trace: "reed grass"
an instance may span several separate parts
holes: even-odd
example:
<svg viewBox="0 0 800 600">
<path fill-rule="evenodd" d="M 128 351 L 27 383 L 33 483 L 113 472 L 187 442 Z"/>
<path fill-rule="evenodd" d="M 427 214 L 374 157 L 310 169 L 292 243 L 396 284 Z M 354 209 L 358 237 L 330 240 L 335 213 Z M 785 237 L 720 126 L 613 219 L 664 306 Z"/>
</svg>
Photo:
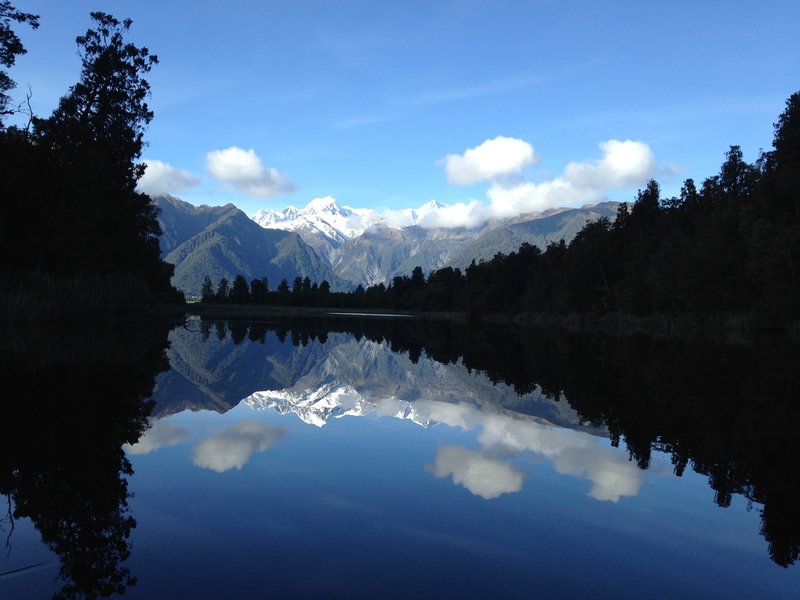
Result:
<svg viewBox="0 0 800 600">
<path fill-rule="evenodd" d="M 32 323 L 53 322 L 85 322 L 107 317 L 148 306 L 152 300 L 148 286 L 135 278 L 127 275 L 100 276 L 63 276 L 41 271 L 35 271 L 19 275 L 5 275 L 0 286 L 0 321 L 9 326 L 25 326 Z"/>
</svg>

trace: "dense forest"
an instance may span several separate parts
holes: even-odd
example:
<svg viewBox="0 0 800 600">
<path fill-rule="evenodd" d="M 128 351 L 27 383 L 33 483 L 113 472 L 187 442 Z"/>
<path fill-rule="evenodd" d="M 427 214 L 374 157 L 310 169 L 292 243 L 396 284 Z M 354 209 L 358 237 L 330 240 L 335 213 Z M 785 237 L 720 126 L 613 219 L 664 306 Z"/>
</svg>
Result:
<svg viewBox="0 0 800 600">
<path fill-rule="evenodd" d="M 38 16 L 17 11 L 8 1 L 0 2 L 0 185 L 4 199 L 0 206 L 0 291 L 10 306 L 23 303 L 33 295 L 52 296 L 55 290 L 72 290 L 87 297 L 102 292 L 106 303 L 146 304 L 150 302 L 183 302 L 183 296 L 169 283 L 174 267 L 160 259 L 159 244 L 160 226 L 152 199 L 134 189 L 145 168 L 139 160 L 144 144 L 144 132 L 154 115 L 146 103 L 150 88 L 144 77 L 159 60 L 149 50 L 124 41 L 132 23 L 101 12 L 91 12 L 92 27 L 76 39 L 82 67 L 78 82 L 71 86 L 49 118 L 38 117 L 31 112 L 29 100 L 15 107 L 7 93 L 15 84 L 1 67 L 10 68 L 25 49 L 11 25 L 38 27 Z M 3 120 L 12 115 L 28 123 L 6 127 Z"/>
<path fill-rule="evenodd" d="M 409 275 L 395 277 L 388 285 L 379 284 L 349 292 L 331 292 L 328 284 L 297 277 L 291 286 L 285 279 L 272 291 L 265 279 L 248 282 L 238 275 L 233 282 L 204 280 L 202 301 L 418 311 L 466 311 L 472 314 L 522 312 L 555 314 L 704 315 L 742 315 L 765 328 L 782 328 L 800 318 L 800 91 L 790 96 L 774 128 L 773 147 L 752 164 L 745 161 L 740 146 L 730 146 L 718 173 L 705 179 L 699 186 L 691 178 L 684 181 L 679 197 L 662 198 L 659 183 L 651 179 L 631 203 L 622 203 L 614 221 L 604 218 L 587 223 L 572 241 L 549 244 L 545 249 L 527 244 L 506 255 L 498 253 L 491 260 L 474 262 L 463 271 L 447 267 L 426 274 L 418 267 Z"/>
</svg>

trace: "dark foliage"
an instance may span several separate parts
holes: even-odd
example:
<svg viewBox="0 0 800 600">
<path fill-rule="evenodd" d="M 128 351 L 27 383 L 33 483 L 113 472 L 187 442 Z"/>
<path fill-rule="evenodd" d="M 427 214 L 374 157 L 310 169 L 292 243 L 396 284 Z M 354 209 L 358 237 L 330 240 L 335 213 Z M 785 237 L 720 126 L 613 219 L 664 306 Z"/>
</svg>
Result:
<svg viewBox="0 0 800 600">
<path fill-rule="evenodd" d="M 0 185 L 5 199 L 0 207 L 0 268 L 13 276 L 26 271 L 46 272 L 61 275 L 108 275 L 124 273 L 145 283 L 156 300 L 183 301 L 183 297 L 169 284 L 174 268 L 161 260 L 158 239 L 161 233 L 156 208 L 149 197 L 136 191 L 136 185 L 145 168 L 140 161 L 144 131 L 154 115 L 146 103 L 150 88 L 144 76 L 158 61 L 146 48 L 140 48 L 124 40 L 132 21 L 120 21 L 103 12 L 92 12 L 93 27 L 76 39 L 83 68 L 79 80 L 61 100 L 49 118 L 33 118 L 30 130 L 13 127 L 0 130 Z"/>
</svg>

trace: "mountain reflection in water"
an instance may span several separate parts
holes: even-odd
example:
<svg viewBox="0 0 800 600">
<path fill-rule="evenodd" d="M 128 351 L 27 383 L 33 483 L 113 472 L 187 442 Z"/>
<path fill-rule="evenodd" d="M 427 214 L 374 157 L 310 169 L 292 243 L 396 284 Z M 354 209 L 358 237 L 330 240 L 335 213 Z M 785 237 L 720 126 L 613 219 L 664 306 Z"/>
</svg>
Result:
<svg viewBox="0 0 800 600">
<path fill-rule="evenodd" d="M 136 596 L 139 573 L 149 573 L 159 556 L 139 556 L 129 543 L 137 524 L 136 506 L 146 509 L 154 500 L 128 506 L 130 484 L 148 499 L 173 476 L 186 489 L 213 483 L 199 475 L 178 475 L 180 461 L 221 478 L 248 471 L 262 455 L 288 461 L 287 448 L 305 431 L 329 431 L 332 422 L 359 416 L 376 427 L 374 434 L 359 426 L 357 436 L 375 436 L 371 455 L 363 456 L 363 486 L 377 485 L 367 475 L 389 450 L 379 448 L 392 434 L 378 425 L 400 419 L 418 431 L 416 441 L 402 446 L 429 481 L 449 481 L 480 502 L 502 503 L 542 485 L 540 464 L 574 481 L 591 500 L 615 506 L 692 473 L 707 478 L 708 503 L 737 510 L 744 506 L 757 512 L 763 552 L 788 580 L 767 576 L 747 582 L 755 590 L 800 584 L 796 569 L 800 539 L 797 466 L 799 457 L 798 348 L 770 342 L 743 347 L 683 343 L 637 337 L 615 339 L 495 325 L 490 327 L 410 318 L 388 320 L 337 315 L 324 318 L 279 317 L 259 322 L 192 319 L 153 336 L 150 351 L 109 367 L 107 350 L 102 360 L 31 367 L 9 357 L 6 375 L 25 379 L 42 403 L 12 402 L 9 410 L 15 433 L 0 443 L 0 491 L 9 497 L 9 516 L 1 521 L 12 550 L 20 543 L 22 519 L 30 519 L 59 563 L 63 597 Z M 37 577 L 24 571 L 40 563 L 32 559 L 0 563 L 0 593 L 8 582 Z M 284 564 L 285 581 L 251 582 L 255 596 L 268 589 L 285 597 L 300 563 Z M 300 490 L 314 484 L 311 466 L 299 463 L 280 472 Z M 511 512 L 494 526 L 502 532 L 523 515 L 518 504 L 498 504 Z M 330 582 L 327 588 L 297 587 L 296 597 L 337 597 Z M 53 388 L 65 393 L 71 388 L 81 392 L 81 401 L 67 404 L 50 400 Z M 439 597 L 450 597 L 420 575 L 418 585 Z M 523 590 L 509 580 L 506 597 L 524 597 Z M 375 597 L 365 575 L 363 583 L 372 593 L 350 590 L 349 597 Z M 373 564 L 374 583 L 391 578 Z M 590 584 L 563 594 L 589 596 Z M 240 498 L 258 482 L 244 478 Z M 453 598 L 476 585 L 452 586 Z M 423 456 L 424 436 L 437 441 Z M 153 480 L 156 465 L 164 461 L 164 474 Z M 331 534 L 317 545 L 329 545 L 342 533 Z M 209 536 L 224 523 L 206 523 Z M 420 494 L 431 485 L 414 478 Z M 289 532 L 290 520 L 272 525 Z M 149 517 L 163 521 L 165 508 Z M 657 516 L 645 521 L 657 531 Z M 747 573 L 730 565 L 731 575 Z M 378 503 L 358 511 L 378 511 Z M 410 588 L 393 597 L 408 597 Z"/>
</svg>

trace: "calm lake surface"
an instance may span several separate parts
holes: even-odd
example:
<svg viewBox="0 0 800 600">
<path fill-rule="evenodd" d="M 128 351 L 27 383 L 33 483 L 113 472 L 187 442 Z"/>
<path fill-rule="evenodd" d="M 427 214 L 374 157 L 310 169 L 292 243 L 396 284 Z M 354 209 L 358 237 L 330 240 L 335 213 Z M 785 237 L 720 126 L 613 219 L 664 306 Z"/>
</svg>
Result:
<svg viewBox="0 0 800 600">
<path fill-rule="evenodd" d="M 505 327 L 334 315 L 329 318 L 276 318 L 256 322 L 190 319 L 182 323 L 122 332 L 82 333 L 28 346 L 19 342 L 3 357 L 7 389 L 15 380 L 22 392 L 5 392 L 1 449 L 0 598 L 19 600 L 57 597 L 194 598 L 800 598 L 800 407 L 798 403 L 798 348 L 769 343 L 739 348 L 630 338 L 620 340 Z"/>
</svg>

